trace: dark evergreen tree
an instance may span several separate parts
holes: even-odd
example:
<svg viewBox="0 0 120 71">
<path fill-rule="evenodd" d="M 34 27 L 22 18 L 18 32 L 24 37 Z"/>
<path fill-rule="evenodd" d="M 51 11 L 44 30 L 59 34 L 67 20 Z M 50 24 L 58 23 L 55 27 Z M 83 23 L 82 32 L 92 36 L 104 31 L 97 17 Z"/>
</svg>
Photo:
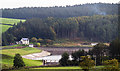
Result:
<svg viewBox="0 0 120 71">
<path fill-rule="evenodd" d="M 80 59 L 81 56 L 85 56 L 85 51 L 84 50 L 80 50 L 78 51 L 77 51 L 71 54 L 73 59 L 74 64 L 72 65 L 77 65 L 78 66 L 81 61 L 81 57 Z"/>
<path fill-rule="evenodd" d="M 65 53 L 62 54 L 62 57 L 59 62 L 60 64 L 60 65 L 64 66 L 68 66 L 68 64 L 69 54 L 65 52 Z"/>
<path fill-rule="evenodd" d="M 118 39 L 113 40 L 110 44 L 109 49 L 109 51 L 111 58 L 115 58 L 119 60 L 120 62 L 120 39 L 116 38 Z"/>
<path fill-rule="evenodd" d="M 25 65 L 22 58 L 20 54 L 15 54 L 14 61 L 13 60 L 14 65 L 13 65 L 15 68 L 24 67 Z"/>
</svg>

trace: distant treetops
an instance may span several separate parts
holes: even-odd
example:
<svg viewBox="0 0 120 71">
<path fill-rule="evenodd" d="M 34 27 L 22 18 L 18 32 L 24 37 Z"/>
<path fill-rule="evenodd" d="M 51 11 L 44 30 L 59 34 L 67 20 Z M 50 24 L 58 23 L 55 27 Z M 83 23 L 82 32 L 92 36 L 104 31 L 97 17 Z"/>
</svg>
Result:
<svg viewBox="0 0 120 71">
<path fill-rule="evenodd" d="M 86 16 L 101 15 L 114 15 L 119 13 L 118 10 L 118 4 L 101 3 L 100 3 L 87 3 L 87 4 L 70 6 L 67 5 L 66 7 L 59 6 L 58 8 L 58 6 L 52 7 L 25 7 L 21 8 L 7 9 L 2 9 L 2 17 L 9 18 L 15 18 L 24 19 L 39 18 L 55 17 L 58 18 L 66 18 L 71 17 Z"/>
</svg>

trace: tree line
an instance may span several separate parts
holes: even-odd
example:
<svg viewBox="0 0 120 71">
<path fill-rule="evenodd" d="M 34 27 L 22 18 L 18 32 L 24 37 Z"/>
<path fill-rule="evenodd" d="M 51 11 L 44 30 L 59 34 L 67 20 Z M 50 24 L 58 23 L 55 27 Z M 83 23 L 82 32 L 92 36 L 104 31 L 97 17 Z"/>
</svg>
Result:
<svg viewBox="0 0 120 71">
<path fill-rule="evenodd" d="M 83 38 L 88 40 L 91 41 L 105 42 L 109 42 L 114 39 L 118 36 L 118 19 L 117 15 L 105 15 L 107 16 L 99 15 L 96 15 L 92 16 L 86 16 L 76 17 L 62 18 L 58 18 L 50 17 L 42 19 L 38 18 L 28 19 L 24 22 L 21 22 L 16 25 L 15 25 L 7 30 L 6 32 L 1 35 L 3 36 L 2 39 L 3 45 L 8 45 L 10 43 L 14 43 L 15 41 L 19 41 L 21 38 L 26 37 L 31 39 L 33 37 L 44 39 L 48 39 L 53 40 L 60 38 L 60 39 L 63 38 L 73 39 L 78 38 Z"/>
<path fill-rule="evenodd" d="M 119 13 L 118 10 L 118 4 L 102 3 L 86 3 L 88 4 L 84 4 L 80 5 L 82 4 L 70 6 L 67 5 L 66 7 L 59 6 L 58 8 L 58 6 L 52 7 L 28 7 L 18 8 L 8 9 L 10 8 L 6 9 L 1 9 L 0 10 L 2 10 L 2 17 L 7 18 L 13 18 L 24 19 L 39 18 L 55 17 L 58 18 L 66 18 L 71 17 L 86 16 L 101 15 L 114 15 Z"/>
</svg>

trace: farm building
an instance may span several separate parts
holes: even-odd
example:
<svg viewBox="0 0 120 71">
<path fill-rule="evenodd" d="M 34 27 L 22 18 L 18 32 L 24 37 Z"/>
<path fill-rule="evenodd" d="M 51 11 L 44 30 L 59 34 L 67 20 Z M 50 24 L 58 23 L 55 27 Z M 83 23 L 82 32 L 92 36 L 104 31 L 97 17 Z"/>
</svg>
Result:
<svg viewBox="0 0 120 71">
<path fill-rule="evenodd" d="M 91 43 L 92 46 L 94 46 L 98 44 L 99 43 Z"/>
</svg>

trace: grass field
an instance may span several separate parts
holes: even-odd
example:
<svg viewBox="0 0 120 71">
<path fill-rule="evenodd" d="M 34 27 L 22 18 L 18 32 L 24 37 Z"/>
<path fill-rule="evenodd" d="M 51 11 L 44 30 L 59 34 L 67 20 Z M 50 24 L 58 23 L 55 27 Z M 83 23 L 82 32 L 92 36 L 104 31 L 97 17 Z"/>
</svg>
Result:
<svg viewBox="0 0 120 71">
<path fill-rule="evenodd" d="M 15 45 L 7 46 L 3 46 L 1 47 L 5 48 L 8 47 L 6 48 L 14 47 L 18 47 L 23 46 L 25 45 L 17 44 Z"/>
<path fill-rule="evenodd" d="M 12 67 L 13 63 L 13 60 L 16 53 L 18 53 L 22 55 L 25 55 L 33 53 L 38 53 L 42 51 L 35 48 L 25 47 L 27 48 L 17 49 L 6 49 L 2 50 L 2 62 L 1 61 L 0 63 L 2 63 L 2 67 L 3 66 L 2 68 L 6 68 Z M 38 66 L 42 65 L 42 61 L 37 60 L 33 60 L 25 59 L 23 57 L 24 63 L 25 61 L 26 66 Z"/>
<path fill-rule="evenodd" d="M 71 66 L 69 67 L 45 67 L 35 68 L 25 69 L 15 70 L 11 70 L 14 71 L 84 71 L 78 66 Z M 101 71 L 100 67 L 101 69 L 101 66 L 99 66 L 95 68 L 97 69 L 96 70 L 94 69 L 89 70 L 91 71 Z"/>
<path fill-rule="evenodd" d="M 14 22 L 16 24 L 20 22 L 20 21 L 24 22 L 26 20 L 21 19 L 17 19 L 7 18 L 0 18 L 0 23 L 3 23 L 1 24 L 0 25 L 1 28 L 2 26 L 2 32 L 4 32 L 10 28 L 11 27 L 13 26 L 9 26 L 12 25 L 14 25 Z M 10 25 L 3 25 L 5 24 L 10 24 Z"/>
<path fill-rule="evenodd" d="M 2 27 L 2 32 L 4 32 L 11 27 L 14 27 L 9 25 L 4 25 L 0 24 L 0 27 Z"/>
<path fill-rule="evenodd" d="M 22 19 L 18 19 L 6 18 L 0 18 L 0 23 L 7 24 L 9 24 L 14 25 L 12 24 L 17 23 L 21 21 L 24 22 L 26 20 Z"/>
<path fill-rule="evenodd" d="M 91 45 L 83 45 L 79 44 L 85 42 L 83 43 L 88 42 L 90 41 L 85 41 L 78 39 L 77 40 L 71 39 L 57 39 L 55 40 L 53 45 L 50 46 L 55 47 L 94 47 Z"/>
<path fill-rule="evenodd" d="M 72 66 L 74 67 L 70 66 L 72 67 L 46 67 L 34 68 L 32 69 L 81 69 L 81 68 L 77 66 Z"/>
<path fill-rule="evenodd" d="M 12 71 L 85 71 L 81 69 L 50 69 L 52 70 L 48 69 L 43 70 L 45 69 L 38 70 L 36 69 L 25 69 L 21 70 L 9 70 Z M 91 71 L 103 71 L 99 69 L 95 70 L 88 70 Z"/>
</svg>

